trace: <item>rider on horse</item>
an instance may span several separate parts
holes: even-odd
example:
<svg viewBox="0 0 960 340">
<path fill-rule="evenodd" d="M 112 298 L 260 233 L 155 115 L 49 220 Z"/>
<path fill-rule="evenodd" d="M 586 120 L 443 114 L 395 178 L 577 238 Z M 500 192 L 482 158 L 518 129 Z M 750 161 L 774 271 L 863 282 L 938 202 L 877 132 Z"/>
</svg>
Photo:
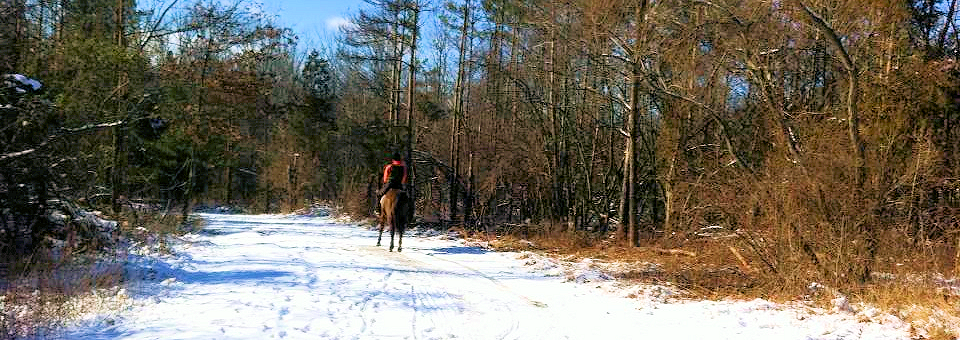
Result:
<svg viewBox="0 0 960 340">
<path fill-rule="evenodd" d="M 403 190 L 408 178 L 406 165 L 399 153 L 394 153 L 391 158 L 391 163 L 385 166 L 382 179 L 382 186 L 378 193 L 380 197 L 378 201 L 379 205 L 380 218 L 379 227 L 380 232 L 377 242 L 378 247 L 380 244 L 384 228 L 389 226 L 391 237 L 389 250 L 393 251 L 393 245 L 394 235 L 399 233 L 399 239 L 397 251 L 402 251 L 402 241 L 403 233 L 407 225 L 413 217 L 413 208 L 412 203 L 409 198 Z"/>
<path fill-rule="evenodd" d="M 391 162 L 385 166 L 383 173 L 381 189 L 377 192 L 379 197 L 383 196 L 391 189 L 403 190 L 408 178 L 407 168 L 400 154 L 396 152 L 394 152 L 391 157 Z"/>
</svg>

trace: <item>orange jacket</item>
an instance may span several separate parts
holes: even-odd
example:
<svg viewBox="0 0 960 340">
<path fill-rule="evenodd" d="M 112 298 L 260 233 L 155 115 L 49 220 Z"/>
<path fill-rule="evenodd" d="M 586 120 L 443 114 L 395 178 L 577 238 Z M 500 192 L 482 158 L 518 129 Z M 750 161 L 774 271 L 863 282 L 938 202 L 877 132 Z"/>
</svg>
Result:
<svg viewBox="0 0 960 340">
<path fill-rule="evenodd" d="M 394 160 L 389 164 L 385 166 L 383 174 L 382 183 L 387 183 L 390 179 L 391 170 L 393 166 L 399 166 L 403 168 L 403 173 L 401 183 L 406 184 L 408 179 L 407 168 L 404 162 Z"/>
</svg>

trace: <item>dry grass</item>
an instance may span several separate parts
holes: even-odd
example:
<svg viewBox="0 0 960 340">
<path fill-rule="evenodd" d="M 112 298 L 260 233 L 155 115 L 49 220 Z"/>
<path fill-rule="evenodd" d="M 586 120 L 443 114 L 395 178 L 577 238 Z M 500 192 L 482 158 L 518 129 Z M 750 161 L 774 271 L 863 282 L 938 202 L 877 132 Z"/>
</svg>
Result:
<svg viewBox="0 0 960 340">
<path fill-rule="evenodd" d="M 541 231 L 526 238 L 510 233 L 494 237 L 461 232 L 465 237 L 484 238 L 492 248 L 504 251 L 532 251 L 571 261 L 590 258 L 605 262 L 625 263 L 606 273 L 620 280 L 657 284 L 668 283 L 684 290 L 690 297 L 715 300 L 728 298 L 749 300 L 761 298 L 777 302 L 805 301 L 827 309 L 833 309 L 831 300 L 839 294 L 847 295 L 854 306 L 872 306 L 910 323 L 917 338 L 934 339 L 956 339 L 960 333 L 960 280 L 950 280 L 931 274 L 952 269 L 954 250 L 945 244 L 922 251 L 907 246 L 895 247 L 890 243 L 902 244 L 893 232 L 884 236 L 882 249 L 887 250 L 877 256 L 888 260 L 876 262 L 872 281 L 858 284 L 856 280 L 823 281 L 824 277 L 813 264 L 791 265 L 801 273 L 776 273 L 738 238 L 730 237 L 721 238 L 663 239 L 644 240 L 639 247 L 630 247 L 619 241 L 584 232 L 549 232 L 550 227 L 542 227 Z M 814 281 L 829 287 L 823 291 L 811 291 L 810 286 Z M 802 257 L 792 260 L 801 264 L 808 260 Z M 768 259 L 784 263 L 787 259 Z"/>
<path fill-rule="evenodd" d="M 204 220 L 190 216 L 184 224 L 182 216 L 177 214 L 163 214 L 156 212 L 137 212 L 127 211 L 117 218 L 123 236 L 129 240 L 138 244 L 146 246 L 162 253 L 169 253 L 170 249 L 166 239 L 170 236 L 181 236 L 189 232 L 202 229 L 204 224 Z"/>
<path fill-rule="evenodd" d="M 125 291 L 120 288 L 125 281 L 125 265 L 126 253 L 124 249 L 107 249 L 103 252 L 87 251 L 83 249 L 69 249 L 70 243 L 60 247 L 44 247 L 25 257 L 8 257 L 2 261 L 5 271 L 3 279 L 3 290 L 0 294 L 0 339 L 45 337 L 56 334 L 57 328 L 90 312 L 101 312 L 118 309 L 128 302 Z M 162 252 L 168 248 L 165 242 L 166 235 L 181 235 L 186 231 L 182 226 L 180 217 L 150 213 L 128 211 L 114 219 L 118 220 L 122 235 L 126 239 Z M 191 228 L 198 228 L 202 221 L 193 221 Z"/>
<path fill-rule="evenodd" d="M 956 339 L 960 331 L 960 298 L 957 291 L 950 291 L 936 280 L 929 277 L 908 276 L 903 278 L 881 279 L 877 282 L 863 287 L 856 292 L 855 297 L 860 301 L 877 307 L 911 323 L 913 331 L 918 338 L 939 339 Z"/>
<path fill-rule="evenodd" d="M 697 244 L 691 243 L 685 246 L 665 248 L 661 243 L 649 241 L 638 247 L 630 247 L 619 241 L 588 232 L 553 232 L 549 233 L 537 233 L 526 239 L 510 234 L 499 236 L 487 242 L 491 247 L 500 251 L 534 251 L 575 261 L 587 258 L 608 262 L 617 262 L 624 263 L 617 272 L 607 273 L 618 279 L 651 283 L 669 282 L 703 298 L 736 297 L 745 297 L 755 293 L 760 286 L 759 277 L 755 273 L 743 270 L 728 248 L 719 243 L 712 247 L 707 243 Z M 657 270 L 650 270 L 649 263 L 658 263 Z M 472 235 L 464 235 L 468 237 L 487 237 Z"/>
<path fill-rule="evenodd" d="M 41 249 L 22 261 L 10 260 L 6 261 L 16 270 L 8 273 L 4 281 L 5 286 L 0 299 L 0 338 L 22 338 L 38 337 L 56 333 L 56 328 L 90 311 L 82 308 L 96 308 L 97 304 L 85 303 L 77 304 L 78 299 L 93 299 L 99 301 L 103 297 L 117 295 L 117 288 L 124 280 L 123 254 L 104 255 L 100 254 L 73 254 L 68 258 L 55 257 L 49 249 Z M 112 290 L 113 294 L 105 294 L 107 290 Z"/>
</svg>

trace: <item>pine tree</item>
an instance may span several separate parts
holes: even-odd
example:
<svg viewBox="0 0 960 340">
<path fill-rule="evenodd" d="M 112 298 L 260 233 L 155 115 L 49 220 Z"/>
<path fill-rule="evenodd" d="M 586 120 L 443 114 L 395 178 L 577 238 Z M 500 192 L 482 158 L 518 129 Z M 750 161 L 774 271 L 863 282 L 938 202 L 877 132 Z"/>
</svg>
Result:
<svg viewBox="0 0 960 340">
<path fill-rule="evenodd" d="M 302 78 L 307 91 L 307 96 L 310 115 L 309 119 L 313 124 L 313 128 L 320 128 L 321 125 L 328 124 L 335 126 L 334 122 L 336 118 L 334 110 L 335 104 L 335 94 L 333 80 L 329 62 L 324 58 L 320 57 L 318 52 L 314 50 L 309 55 L 306 63 L 302 72 Z"/>
</svg>

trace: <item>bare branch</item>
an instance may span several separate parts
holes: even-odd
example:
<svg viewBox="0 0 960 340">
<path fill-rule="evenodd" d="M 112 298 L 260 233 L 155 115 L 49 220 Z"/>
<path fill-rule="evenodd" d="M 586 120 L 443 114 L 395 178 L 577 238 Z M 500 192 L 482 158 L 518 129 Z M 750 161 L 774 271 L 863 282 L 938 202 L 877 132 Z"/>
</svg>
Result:
<svg viewBox="0 0 960 340">
<path fill-rule="evenodd" d="M 64 128 L 60 129 L 60 133 L 48 136 L 47 139 L 42 142 L 34 148 L 0 155 L 0 161 L 3 161 L 29 155 L 46 146 L 60 138 L 63 137 L 79 133 L 118 126 L 124 124 L 124 121 L 118 121 L 109 123 L 93 124 L 87 125 L 75 128 Z"/>
</svg>

